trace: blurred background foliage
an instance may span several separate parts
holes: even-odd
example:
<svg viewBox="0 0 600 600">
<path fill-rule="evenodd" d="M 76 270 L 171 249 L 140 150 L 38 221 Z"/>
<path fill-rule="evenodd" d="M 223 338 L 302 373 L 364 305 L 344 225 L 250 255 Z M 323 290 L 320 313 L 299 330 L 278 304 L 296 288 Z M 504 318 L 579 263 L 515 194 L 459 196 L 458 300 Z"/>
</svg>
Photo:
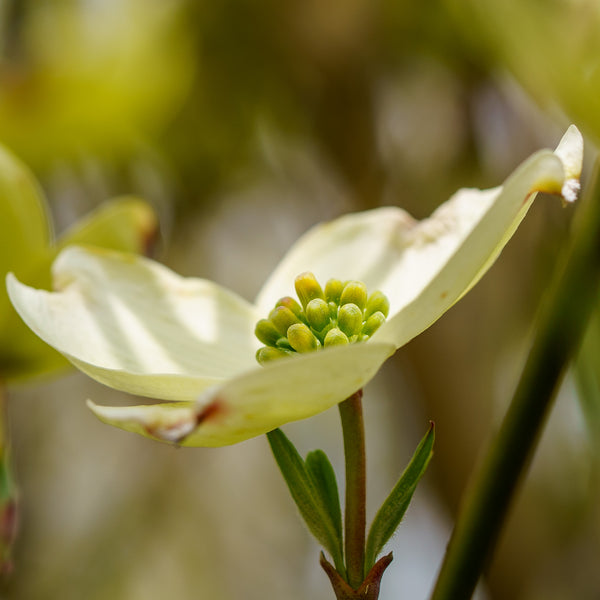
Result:
<svg viewBox="0 0 600 600">
<path fill-rule="evenodd" d="M 554 146 L 570 120 L 588 134 L 589 148 L 600 138 L 598 2 L 594 0 L 496 0 L 419 2 L 350 0 L 288 2 L 161 0 L 5 0 L 0 3 L 0 140 L 22 158 L 42 180 L 59 232 L 103 200 L 126 192 L 145 196 L 160 213 L 163 237 L 156 256 L 181 273 L 211 278 L 251 299 L 290 244 L 309 226 L 347 211 L 396 204 L 422 219 L 460 186 L 496 186 L 524 157 L 541 146 Z M 2 597 L 20 599 L 150 600 L 161 597 L 259 600 L 268 597 L 328 599 L 331 593 L 317 564 L 318 550 L 305 533 L 263 438 L 218 450 L 176 450 L 101 425 L 84 406 L 85 397 L 106 403 L 135 401 L 74 374 L 65 378 L 10 388 L 9 419 L 23 512 L 13 574 L 5 583 Z M 382 598 L 426 598 L 440 561 L 465 484 L 483 447 L 501 419 L 527 350 L 534 315 L 559 256 L 573 210 L 541 197 L 490 274 L 437 324 L 395 355 L 365 395 L 372 508 L 384 498 L 431 418 L 437 422 L 437 455 L 393 544 L 395 560 L 384 580 Z M 597 599 L 600 532 L 598 441 L 598 355 L 600 328 L 596 325 L 587 338 L 578 377 L 568 376 L 481 593 L 481 598 L 523 600 Z M 286 429 L 302 450 L 323 447 L 341 467 L 341 439 L 335 410 Z"/>
</svg>

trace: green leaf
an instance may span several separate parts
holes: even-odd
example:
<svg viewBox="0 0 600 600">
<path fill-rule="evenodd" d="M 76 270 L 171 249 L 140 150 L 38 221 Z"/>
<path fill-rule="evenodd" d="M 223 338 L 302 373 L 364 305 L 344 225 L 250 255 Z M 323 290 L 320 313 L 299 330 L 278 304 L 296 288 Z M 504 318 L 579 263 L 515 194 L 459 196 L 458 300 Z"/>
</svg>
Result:
<svg viewBox="0 0 600 600">
<path fill-rule="evenodd" d="M 322 503 L 328 512 L 331 519 L 335 527 L 338 538 L 342 540 L 342 517 L 339 494 L 334 470 L 326 454 L 321 450 L 315 450 L 308 453 L 305 462 L 306 467 L 315 487 L 320 495 Z"/>
<path fill-rule="evenodd" d="M 344 572 L 342 542 L 337 526 L 332 518 L 328 508 L 323 500 L 322 491 L 317 486 L 304 461 L 290 441 L 280 429 L 276 429 L 266 434 L 275 458 L 295 503 L 309 530 L 331 555 L 338 571 Z M 320 481 L 323 469 L 322 460 L 317 458 L 321 463 L 320 467 L 316 468 L 315 458 L 310 458 L 313 472 L 319 472 L 318 476 Z M 330 480 L 326 485 L 330 487 Z"/>
<path fill-rule="evenodd" d="M 378 554 L 397 529 L 407 509 L 418 482 L 424 473 L 432 456 L 435 435 L 433 422 L 429 429 L 419 444 L 410 462 L 392 491 L 379 510 L 371 526 L 367 541 L 365 557 L 365 572 L 369 571 L 375 563 Z"/>
</svg>

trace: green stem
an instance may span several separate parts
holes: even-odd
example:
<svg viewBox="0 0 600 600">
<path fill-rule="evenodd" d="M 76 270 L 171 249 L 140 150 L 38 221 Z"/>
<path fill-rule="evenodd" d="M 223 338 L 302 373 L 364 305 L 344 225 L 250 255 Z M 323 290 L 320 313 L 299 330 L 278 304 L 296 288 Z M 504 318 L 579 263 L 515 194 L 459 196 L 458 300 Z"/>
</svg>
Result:
<svg viewBox="0 0 600 600">
<path fill-rule="evenodd" d="M 348 582 L 352 588 L 358 589 L 363 581 L 364 577 L 364 561 L 366 529 L 366 462 L 364 428 L 362 405 L 362 390 L 360 390 L 338 405 L 339 409 L 343 432 L 346 473 L 345 535 L 345 548 Z"/>
<path fill-rule="evenodd" d="M 492 444 L 467 494 L 448 547 L 431 600 L 465 600 L 471 597 L 481 573 L 488 563 L 517 487 L 531 459 L 558 385 L 583 336 L 586 325 L 597 301 L 600 278 L 600 188 L 599 165 L 597 163 L 593 180 L 587 190 L 564 265 L 555 278 L 540 312 L 536 335 L 512 402 L 499 432 Z"/>
</svg>

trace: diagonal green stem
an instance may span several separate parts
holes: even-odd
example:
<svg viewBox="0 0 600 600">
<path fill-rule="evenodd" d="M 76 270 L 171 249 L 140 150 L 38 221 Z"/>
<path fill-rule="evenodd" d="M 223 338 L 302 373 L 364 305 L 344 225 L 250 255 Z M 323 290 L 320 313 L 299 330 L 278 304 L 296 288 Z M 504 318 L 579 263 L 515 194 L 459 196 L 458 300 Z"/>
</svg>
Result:
<svg viewBox="0 0 600 600">
<path fill-rule="evenodd" d="M 361 389 L 339 405 L 343 433 L 346 470 L 345 538 L 345 548 L 348 582 L 352 588 L 358 589 L 363 581 L 364 577 L 364 561 L 366 530 L 366 461 L 364 427 L 362 405 L 362 390 Z"/>
<path fill-rule="evenodd" d="M 600 180 L 598 163 L 583 202 L 565 264 L 553 282 L 539 316 L 538 327 L 528 359 L 504 421 L 468 491 L 445 557 L 431 600 L 466 600 L 471 597 L 481 573 L 488 563 L 518 484 L 526 470 L 535 448 L 558 385 L 583 336 L 586 325 L 597 301 L 600 278 Z"/>
</svg>

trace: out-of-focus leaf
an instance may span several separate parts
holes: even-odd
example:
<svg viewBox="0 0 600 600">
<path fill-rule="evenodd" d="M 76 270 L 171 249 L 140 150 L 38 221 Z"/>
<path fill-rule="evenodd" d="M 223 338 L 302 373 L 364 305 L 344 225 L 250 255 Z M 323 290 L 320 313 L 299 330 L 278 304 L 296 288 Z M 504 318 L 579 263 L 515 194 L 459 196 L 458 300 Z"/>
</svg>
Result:
<svg viewBox="0 0 600 600">
<path fill-rule="evenodd" d="M 139 254 L 146 254 L 154 241 L 158 232 L 158 224 L 156 214 L 146 202 L 138 198 L 132 197 L 119 197 L 105 203 L 97 210 L 82 219 L 57 240 L 54 256 L 68 245 L 81 244 L 91 245 Z"/>
<path fill-rule="evenodd" d="M 23 164 L 5 148 L 0 145 L 0 273 L 6 273 L 9 269 L 26 278 L 32 265 L 46 256 L 52 235 L 44 198 L 33 176 Z M 5 319 L 9 302 L 5 293 L 0 293 L 0 324 Z"/>
</svg>

